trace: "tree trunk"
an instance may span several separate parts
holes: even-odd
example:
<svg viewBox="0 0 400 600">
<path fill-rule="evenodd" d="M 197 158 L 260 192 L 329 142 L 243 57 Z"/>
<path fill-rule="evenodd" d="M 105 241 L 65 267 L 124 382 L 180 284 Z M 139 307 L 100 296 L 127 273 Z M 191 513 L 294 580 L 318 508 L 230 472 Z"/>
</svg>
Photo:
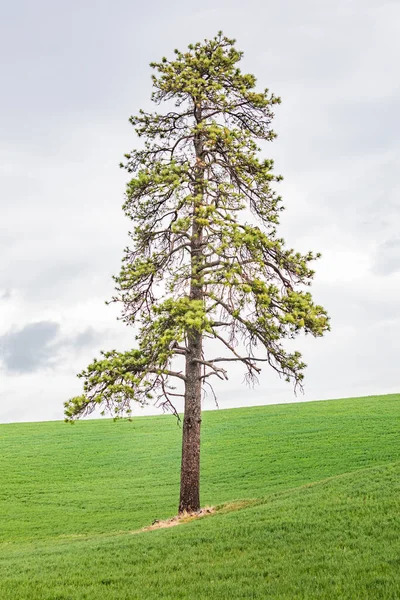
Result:
<svg viewBox="0 0 400 600">
<path fill-rule="evenodd" d="M 197 358 L 201 360 L 202 354 L 202 333 L 193 332 L 189 340 L 186 367 L 185 404 L 184 411 L 183 428 L 182 451 L 180 495 L 179 512 L 194 512 L 200 510 L 200 440 L 201 418 L 201 364 L 193 360 Z"/>
<path fill-rule="evenodd" d="M 202 348 L 202 333 L 192 328 L 187 335 L 185 382 L 185 400 L 183 426 L 181 478 L 179 512 L 194 512 L 200 510 L 200 438 L 201 418 L 202 366 L 201 361 L 203 357 Z M 202 245 L 202 228 L 194 219 L 192 231 L 191 253 L 192 259 L 192 273 L 190 289 L 190 300 L 196 300 L 203 299 L 203 288 L 196 275 L 196 266 L 199 262 Z"/>
<path fill-rule="evenodd" d="M 202 366 L 200 362 L 203 358 L 202 351 L 202 333 L 194 329 L 187 332 L 185 398 L 183 426 L 181 476 L 179 513 L 186 512 L 194 512 L 200 510 L 200 438 L 201 418 Z M 191 274 L 189 299 L 194 300 L 203 300 L 203 287 L 199 273 L 199 268 L 203 261 L 203 228 L 196 218 L 196 211 L 203 204 L 204 184 L 203 138 L 201 133 L 197 133 L 194 138 L 194 146 L 196 157 L 196 170 L 194 191 L 195 199 L 193 206 L 193 217 L 191 241 Z M 195 102 L 194 115 L 197 125 L 202 119 L 202 111 L 200 103 Z"/>
</svg>

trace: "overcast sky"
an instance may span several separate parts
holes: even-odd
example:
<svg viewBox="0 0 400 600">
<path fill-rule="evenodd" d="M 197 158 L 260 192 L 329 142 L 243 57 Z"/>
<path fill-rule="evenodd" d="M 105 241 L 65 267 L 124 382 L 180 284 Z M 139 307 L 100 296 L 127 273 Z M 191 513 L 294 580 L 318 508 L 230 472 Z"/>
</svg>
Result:
<svg viewBox="0 0 400 600">
<path fill-rule="evenodd" d="M 1 67 L 0 134 L 0 422 L 62 419 L 64 400 L 80 392 L 81 382 L 74 376 L 102 349 L 128 349 L 133 343 L 133 333 L 115 319 L 119 311 L 103 303 L 113 294 L 112 274 L 118 272 L 129 225 L 121 210 L 127 173 L 117 167 L 124 153 L 135 147 L 136 139 L 127 118 L 142 108 L 150 108 L 151 81 L 148 63 L 222 30 L 245 52 L 242 67 L 256 75 L 260 85 L 283 97 L 273 125 L 279 137 L 267 150 L 286 180 L 279 186 L 286 207 L 280 231 L 294 249 L 322 251 L 312 295 L 329 310 L 333 330 L 323 339 L 297 340 L 309 366 L 306 373 L 306 394 L 296 400 L 309 400 L 399 391 L 400 319 L 400 128 L 399 121 L 400 0 L 256 0 L 238 1 L 204 0 L 200 3 L 120 0 L 35 0 L 14 0 L 1 7 L 0 32 Z M 218 389 L 220 406 L 295 401 L 291 386 L 266 371 L 258 388 L 247 389 L 238 373 Z"/>
</svg>

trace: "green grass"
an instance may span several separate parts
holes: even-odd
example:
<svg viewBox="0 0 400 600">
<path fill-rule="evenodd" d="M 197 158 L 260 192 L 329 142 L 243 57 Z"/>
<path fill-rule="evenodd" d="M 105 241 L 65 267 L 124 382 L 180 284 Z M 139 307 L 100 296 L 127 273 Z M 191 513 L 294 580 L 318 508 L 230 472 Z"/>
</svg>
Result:
<svg viewBox="0 0 400 600">
<path fill-rule="evenodd" d="M 130 422 L 88 421 L 69 426 L 59 422 L 0 425 L 0 599 L 55 599 L 212 598 L 350 598 L 400 598 L 400 395 L 217 411 L 204 414 L 202 456 L 202 505 L 218 505 L 243 499 L 251 500 L 218 510 L 215 515 L 169 529 L 131 534 L 155 519 L 163 519 L 176 513 L 179 483 L 180 431 L 172 417 L 142 417 Z"/>
</svg>

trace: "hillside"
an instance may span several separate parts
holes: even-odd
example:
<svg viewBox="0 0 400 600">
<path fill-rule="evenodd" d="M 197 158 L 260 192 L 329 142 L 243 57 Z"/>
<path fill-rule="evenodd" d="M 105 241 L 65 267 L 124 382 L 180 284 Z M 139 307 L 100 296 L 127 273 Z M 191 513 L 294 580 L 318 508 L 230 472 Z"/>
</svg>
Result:
<svg viewBox="0 0 400 600">
<path fill-rule="evenodd" d="M 400 443 L 400 395 L 387 396 L 204 412 L 202 458 L 202 505 L 218 505 L 217 514 L 170 529 L 133 533 L 152 522 L 175 514 L 178 496 L 180 440 L 181 431 L 172 417 L 140 417 L 131 422 L 87 421 L 70 426 L 60 422 L 0 425 L 1 464 L 0 517 L 0 599 L 19 599 L 248 598 L 400 598 Z"/>
</svg>

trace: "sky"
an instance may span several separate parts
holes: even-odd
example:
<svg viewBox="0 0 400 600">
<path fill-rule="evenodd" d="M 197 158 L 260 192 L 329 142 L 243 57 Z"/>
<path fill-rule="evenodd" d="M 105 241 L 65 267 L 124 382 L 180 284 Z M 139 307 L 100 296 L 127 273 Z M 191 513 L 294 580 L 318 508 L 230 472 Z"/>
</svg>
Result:
<svg viewBox="0 0 400 600">
<path fill-rule="evenodd" d="M 332 331 L 322 339 L 299 338 L 296 344 L 307 364 L 304 395 L 295 396 L 292 387 L 265 369 L 256 388 L 247 388 L 237 367 L 229 370 L 230 379 L 216 388 L 220 407 L 299 401 L 399 392 L 400 318 L 400 179 L 400 122 L 399 118 L 400 0 L 383 0 L 254 0 L 240 1 L 204 0 L 200 3 L 120 0 L 49 1 L 14 0 L 1 7 L 0 38 L 2 91 L 0 107 L 0 422 L 55 420 L 63 418 L 63 401 L 81 392 L 81 381 L 75 377 L 101 349 L 127 349 L 135 345 L 134 332 L 117 320 L 119 308 L 104 304 L 113 294 L 112 273 L 117 275 L 130 224 L 121 209 L 128 174 L 117 167 L 124 155 L 138 143 L 128 118 L 140 109 L 151 109 L 151 61 L 173 56 L 173 50 L 215 35 L 221 28 L 244 52 L 241 69 L 255 74 L 261 88 L 267 87 L 282 99 L 273 125 L 278 135 L 265 156 L 275 160 L 276 171 L 285 177 L 279 187 L 286 209 L 278 232 L 298 251 L 320 251 L 312 294 L 330 312 Z M 134 414 L 153 414 L 155 408 L 136 409 Z M 207 398 L 203 408 L 213 408 L 212 398 Z"/>
</svg>

